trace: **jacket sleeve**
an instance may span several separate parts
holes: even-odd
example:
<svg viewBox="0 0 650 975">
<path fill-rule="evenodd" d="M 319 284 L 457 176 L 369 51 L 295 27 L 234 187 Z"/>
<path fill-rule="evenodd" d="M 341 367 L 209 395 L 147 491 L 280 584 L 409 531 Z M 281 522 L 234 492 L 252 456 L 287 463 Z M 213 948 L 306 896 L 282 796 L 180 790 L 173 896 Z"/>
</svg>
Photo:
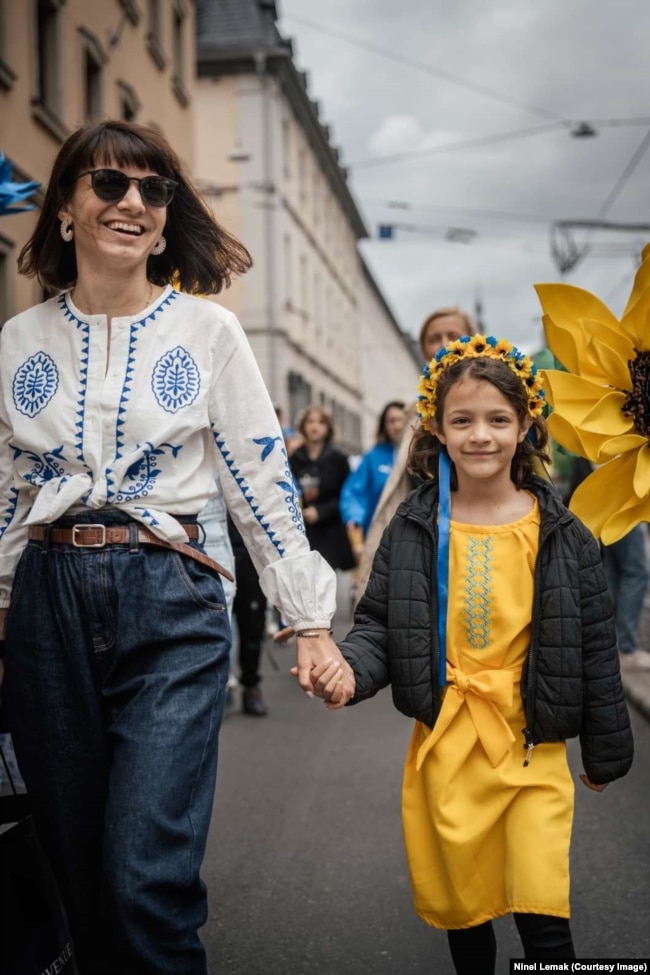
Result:
<svg viewBox="0 0 650 975">
<path fill-rule="evenodd" d="M 341 652 L 353 669 L 356 683 L 355 695 L 350 703 L 354 704 L 371 697 L 389 684 L 388 621 L 389 566 L 390 562 L 391 530 L 389 525 L 384 534 L 374 560 L 372 571 L 365 593 L 358 605 L 354 617 L 354 626 L 339 645 Z"/>
<path fill-rule="evenodd" d="M 620 671 L 612 604 L 598 547 L 594 539 L 585 531 L 579 559 L 582 634 L 583 642 L 583 716 L 580 743 L 584 769 L 590 780 L 596 784 L 607 783 L 625 775 L 631 766 L 633 754 L 633 741 Z"/>
<path fill-rule="evenodd" d="M 340 512 L 344 524 L 353 523 L 361 526 L 365 525 L 368 514 L 368 504 L 370 497 L 370 486 L 369 482 L 370 464 L 368 453 L 362 459 L 357 468 L 348 475 L 342 487 L 340 501 Z"/>
</svg>

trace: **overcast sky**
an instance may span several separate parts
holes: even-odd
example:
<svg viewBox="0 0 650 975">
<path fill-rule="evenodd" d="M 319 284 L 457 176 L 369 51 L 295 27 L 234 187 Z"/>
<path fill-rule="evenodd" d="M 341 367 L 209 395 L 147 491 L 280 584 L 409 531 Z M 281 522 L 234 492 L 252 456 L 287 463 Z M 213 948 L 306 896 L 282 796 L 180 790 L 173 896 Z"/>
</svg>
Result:
<svg viewBox="0 0 650 975">
<path fill-rule="evenodd" d="M 543 342 L 534 282 L 561 280 L 550 246 L 550 228 L 555 220 L 605 219 L 617 223 L 650 223 L 650 4 L 645 0 L 277 0 L 282 34 L 293 39 L 296 64 L 308 72 L 310 95 L 320 103 L 322 121 L 332 126 L 332 139 L 349 169 L 349 182 L 370 234 L 361 249 L 401 326 L 416 335 L 423 318 L 433 307 L 453 303 L 472 309 L 477 295 L 482 300 L 487 331 L 507 336 L 531 352 Z M 619 314 L 627 299 L 640 249 L 650 235 L 650 231 L 595 232 L 591 249 L 563 279 L 593 291 Z M 573 123 L 590 120 L 598 135 L 582 139 L 571 136 Z M 397 224 L 393 241 L 377 239 L 378 224 Z M 470 242 L 450 242 L 446 236 L 453 227 L 467 233 Z M 586 240 L 584 231 L 572 231 L 569 239 L 579 245 Z"/>
</svg>

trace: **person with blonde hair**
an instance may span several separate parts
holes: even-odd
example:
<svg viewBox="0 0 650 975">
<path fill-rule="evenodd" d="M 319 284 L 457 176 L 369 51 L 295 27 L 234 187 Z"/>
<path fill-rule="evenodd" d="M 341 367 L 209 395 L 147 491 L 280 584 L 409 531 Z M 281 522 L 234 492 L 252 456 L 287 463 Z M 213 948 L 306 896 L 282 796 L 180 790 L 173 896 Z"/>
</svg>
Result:
<svg viewBox="0 0 650 975">
<path fill-rule="evenodd" d="M 416 427 L 416 411 L 414 402 L 406 410 L 406 416 L 400 446 L 391 471 L 376 505 L 372 519 L 366 533 L 354 585 L 354 597 L 355 603 L 363 594 L 371 571 L 373 559 L 383 533 L 401 502 L 414 487 L 414 482 L 407 469 L 408 457 Z M 428 362 L 439 350 L 455 339 L 473 335 L 476 330 L 475 322 L 470 314 L 455 306 L 446 306 L 435 310 L 426 317 L 420 329 L 419 344 L 423 362 Z"/>
</svg>

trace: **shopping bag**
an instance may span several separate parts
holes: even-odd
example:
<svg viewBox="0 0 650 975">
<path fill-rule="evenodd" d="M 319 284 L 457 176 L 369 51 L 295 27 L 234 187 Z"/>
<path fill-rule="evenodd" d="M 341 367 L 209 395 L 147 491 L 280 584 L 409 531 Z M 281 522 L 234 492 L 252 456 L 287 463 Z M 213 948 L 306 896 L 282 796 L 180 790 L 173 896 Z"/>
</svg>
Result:
<svg viewBox="0 0 650 975">
<path fill-rule="evenodd" d="M 0 796 L 0 972 L 4 975 L 78 975 L 68 924 L 56 881 L 38 839 L 32 817 L 29 811 L 29 795 L 13 793 Z"/>
</svg>

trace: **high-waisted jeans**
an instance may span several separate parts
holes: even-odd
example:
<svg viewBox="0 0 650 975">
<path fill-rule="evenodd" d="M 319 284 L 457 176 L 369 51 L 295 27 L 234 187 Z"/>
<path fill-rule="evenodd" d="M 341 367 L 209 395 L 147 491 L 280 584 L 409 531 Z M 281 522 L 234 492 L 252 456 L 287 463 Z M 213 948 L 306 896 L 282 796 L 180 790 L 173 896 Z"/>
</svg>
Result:
<svg viewBox="0 0 650 975">
<path fill-rule="evenodd" d="M 18 761 L 34 804 L 37 825 L 63 891 L 82 975 L 206 975 L 206 959 L 197 931 L 207 918 L 206 890 L 199 875 L 209 829 L 217 767 L 217 747 L 227 679 L 230 632 L 220 577 L 185 555 L 135 543 L 97 549 L 29 542 L 18 565 L 7 623 L 6 696 Z M 133 524 L 122 512 L 99 512 L 57 521 L 59 528 L 84 523 Z"/>
</svg>

